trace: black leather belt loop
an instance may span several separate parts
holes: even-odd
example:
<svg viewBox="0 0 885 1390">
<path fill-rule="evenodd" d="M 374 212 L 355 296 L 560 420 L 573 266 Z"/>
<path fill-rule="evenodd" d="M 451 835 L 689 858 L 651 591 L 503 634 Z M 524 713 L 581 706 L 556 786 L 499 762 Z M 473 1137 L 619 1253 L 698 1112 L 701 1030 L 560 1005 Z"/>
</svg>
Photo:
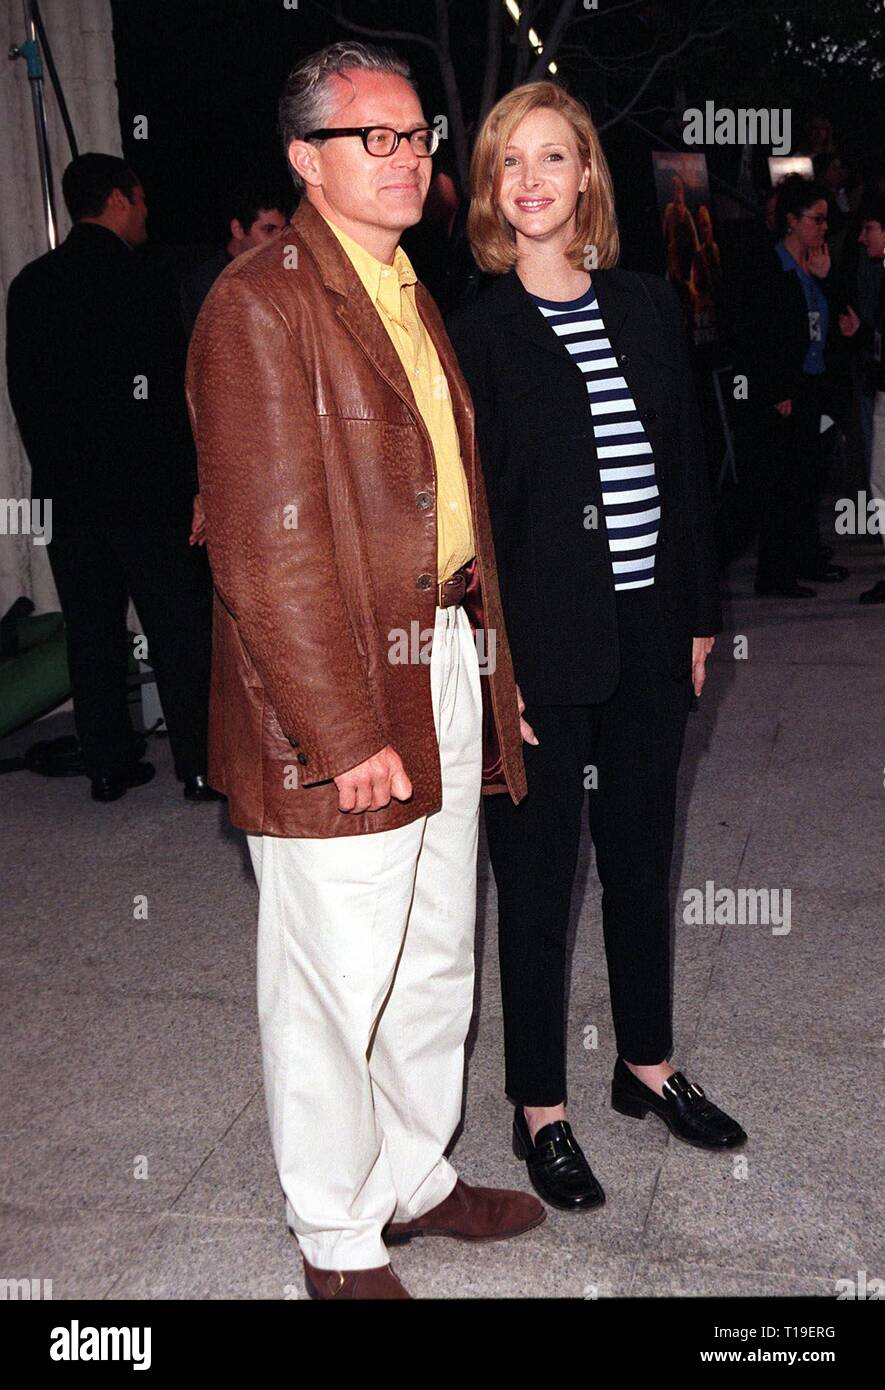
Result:
<svg viewBox="0 0 885 1390">
<path fill-rule="evenodd" d="M 449 578 L 438 584 L 438 606 L 443 608 L 462 604 L 466 596 L 468 579 L 466 572 L 473 563 L 473 557 Z"/>
</svg>

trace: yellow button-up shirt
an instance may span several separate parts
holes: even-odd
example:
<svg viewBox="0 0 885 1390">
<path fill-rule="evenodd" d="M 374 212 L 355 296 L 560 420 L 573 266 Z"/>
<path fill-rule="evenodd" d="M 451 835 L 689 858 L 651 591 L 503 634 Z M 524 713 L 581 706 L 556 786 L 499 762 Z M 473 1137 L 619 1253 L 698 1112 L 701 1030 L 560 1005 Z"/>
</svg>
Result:
<svg viewBox="0 0 885 1390">
<path fill-rule="evenodd" d="M 402 247 L 397 247 L 392 266 L 381 262 L 335 224 L 325 219 L 350 259 L 382 321 L 402 363 L 433 446 L 436 480 L 438 580 L 442 582 L 475 555 L 469 495 L 446 377 L 431 338 L 418 313 L 415 296 L 416 274 Z"/>
</svg>

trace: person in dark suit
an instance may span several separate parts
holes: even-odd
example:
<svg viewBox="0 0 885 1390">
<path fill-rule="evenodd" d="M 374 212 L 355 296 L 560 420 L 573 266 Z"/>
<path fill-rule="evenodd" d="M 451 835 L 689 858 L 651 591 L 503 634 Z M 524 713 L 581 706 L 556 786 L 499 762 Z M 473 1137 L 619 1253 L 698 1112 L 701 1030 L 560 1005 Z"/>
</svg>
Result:
<svg viewBox="0 0 885 1390">
<path fill-rule="evenodd" d="M 241 185 L 230 203 L 226 242 L 217 248 L 213 255 L 196 265 L 182 280 L 180 287 L 181 315 L 184 332 L 189 339 L 202 304 L 219 275 L 241 254 L 271 239 L 287 224 L 288 215 L 277 193 L 256 182 Z"/>
<path fill-rule="evenodd" d="M 48 554 L 65 620 L 76 729 L 95 800 L 111 801 L 153 778 L 153 765 L 136 761 L 127 700 L 127 606 L 132 594 L 148 643 L 147 657 L 155 671 L 178 778 L 189 800 L 218 799 L 206 779 L 212 593 L 197 493 L 195 457 L 183 393 L 184 348 L 173 292 L 164 293 L 136 250 L 146 241 L 147 202 L 138 176 L 120 159 L 97 152 L 75 157 L 63 175 L 63 194 L 74 225 L 62 245 L 26 266 L 10 285 L 7 310 L 8 393 L 32 471 L 32 495 L 52 501 L 52 533 Z"/>
<path fill-rule="evenodd" d="M 816 591 L 801 581 L 841 582 L 850 571 L 832 563 L 831 552 L 821 541 L 818 514 L 829 463 L 835 421 L 843 412 L 838 333 L 831 332 L 838 300 L 826 236 L 828 213 L 826 190 L 795 174 L 780 184 L 775 205 L 775 246 L 759 251 L 743 284 L 736 325 L 736 369 L 747 385 L 735 398 L 734 414 L 740 470 L 749 473 L 760 527 L 755 593 L 798 598 L 814 598 Z"/>
<path fill-rule="evenodd" d="M 528 794 L 521 805 L 485 807 L 487 840 L 498 892 L 507 1094 L 515 1103 L 512 1141 L 541 1197 L 564 1210 L 588 1210 L 605 1197 L 566 1119 L 564 1020 L 567 927 L 586 792 L 603 896 L 603 922 L 617 1052 L 611 1102 L 624 1115 L 658 1114 L 679 1137 L 706 1148 L 729 1148 L 745 1142 L 744 1131 L 666 1060 L 672 1052 L 669 883 L 677 770 L 691 694 L 702 690 L 707 658 L 721 619 L 702 436 L 676 294 L 661 278 L 617 269 L 618 239 L 610 177 L 596 131 L 584 106 L 552 82 L 519 87 L 497 103 L 480 132 L 472 163 L 471 243 L 480 267 L 498 277 L 476 303 L 453 318 L 449 329 L 474 401 L 478 443 L 488 493 L 503 605 L 520 695 Z"/>
</svg>

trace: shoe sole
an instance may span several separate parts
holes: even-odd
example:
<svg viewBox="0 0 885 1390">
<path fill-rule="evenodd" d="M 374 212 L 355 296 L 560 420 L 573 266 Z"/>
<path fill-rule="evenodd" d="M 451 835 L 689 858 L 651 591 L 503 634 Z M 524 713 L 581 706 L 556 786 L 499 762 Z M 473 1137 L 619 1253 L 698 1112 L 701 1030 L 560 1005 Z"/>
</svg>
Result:
<svg viewBox="0 0 885 1390">
<path fill-rule="evenodd" d="M 688 1138 L 678 1133 L 669 1119 L 647 1104 L 627 1098 L 617 1098 L 612 1094 L 611 1105 L 616 1112 L 629 1118 L 642 1119 L 649 1113 L 662 1121 L 677 1140 L 693 1147 L 712 1152 L 726 1152 L 738 1150 L 746 1144 L 748 1136 L 744 1134 L 742 1138 L 733 1143 L 711 1144 Z"/>
</svg>

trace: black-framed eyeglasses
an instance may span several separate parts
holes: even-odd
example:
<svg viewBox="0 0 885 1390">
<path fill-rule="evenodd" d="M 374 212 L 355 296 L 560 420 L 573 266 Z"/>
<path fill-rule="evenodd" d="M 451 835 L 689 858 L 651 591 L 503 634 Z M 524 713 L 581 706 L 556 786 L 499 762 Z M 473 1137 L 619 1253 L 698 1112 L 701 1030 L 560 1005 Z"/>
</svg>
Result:
<svg viewBox="0 0 885 1390">
<path fill-rule="evenodd" d="M 330 128 L 314 130 L 304 136 L 304 140 L 325 139 L 347 136 L 360 136 L 367 153 L 376 157 L 385 157 L 396 152 L 402 139 L 407 139 L 414 153 L 420 157 L 431 157 L 438 147 L 440 135 L 437 128 L 428 126 L 415 128 L 409 131 L 397 131 L 392 128 L 379 126 L 351 128 Z"/>
</svg>

